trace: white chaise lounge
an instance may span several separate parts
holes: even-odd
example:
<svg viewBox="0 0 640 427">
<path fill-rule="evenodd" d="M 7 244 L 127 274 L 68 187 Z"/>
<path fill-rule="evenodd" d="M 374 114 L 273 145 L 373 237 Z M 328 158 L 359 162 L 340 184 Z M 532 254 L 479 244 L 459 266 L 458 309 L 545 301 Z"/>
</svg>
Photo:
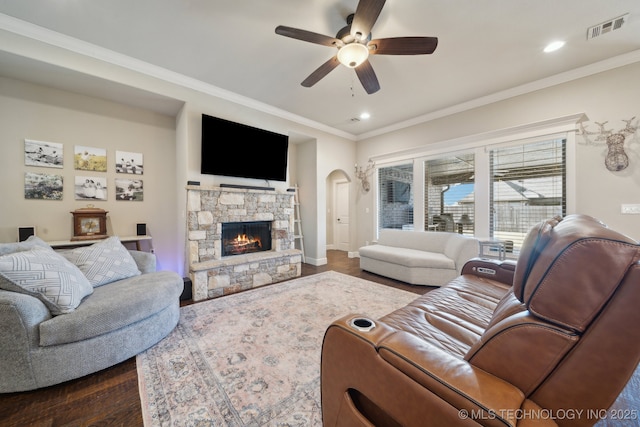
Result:
<svg viewBox="0 0 640 427">
<path fill-rule="evenodd" d="M 380 275 L 416 285 L 440 286 L 459 276 L 465 262 L 479 255 L 479 241 L 472 237 L 450 232 L 415 231 L 391 229 L 382 229 L 380 233 L 377 243 L 359 248 L 359 252 L 361 269 Z"/>
</svg>

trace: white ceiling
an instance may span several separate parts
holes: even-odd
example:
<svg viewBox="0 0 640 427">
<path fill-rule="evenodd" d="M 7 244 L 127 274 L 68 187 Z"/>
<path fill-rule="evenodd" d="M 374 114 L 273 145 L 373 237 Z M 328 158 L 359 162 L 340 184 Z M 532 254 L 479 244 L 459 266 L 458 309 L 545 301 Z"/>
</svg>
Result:
<svg viewBox="0 0 640 427">
<path fill-rule="evenodd" d="M 346 24 L 345 17 L 356 10 L 357 0 L 233 0 L 0 0 L 0 10 L 14 27 L 33 24 L 72 38 L 56 37 L 55 40 L 76 40 L 89 43 L 98 57 L 118 58 L 119 65 L 154 71 L 168 79 L 185 76 L 234 96 L 246 97 L 286 116 L 291 115 L 357 138 L 373 135 L 399 126 L 445 115 L 640 60 L 640 0 L 542 0 L 530 1 L 498 0 L 388 0 L 371 32 L 374 38 L 406 36 L 436 36 L 440 41 L 433 55 L 405 56 L 376 55 L 369 58 L 382 87 L 377 93 L 367 96 L 353 70 L 340 66 L 310 89 L 299 85 L 309 74 L 335 54 L 335 49 L 275 35 L 275 26 L 284 25 L 332 36 Z M 35 81 L 44 80 L 62 87 L 74 86 L 78 92 L 95 94 L 94 79 L 70 76 L 65 69 L 31 61 L 0 51 L 0 74 Z M 134 105 L 151 102 L 168 113 L 175 109 L 175 102 L 156 95 L 127 88 L 116 88 L 101 81 L 102 90 L 108 89 L 112 98 L 122 91 Z M 631 14 L 622 28 L 591 40 L 586 37 L 588 28 L 627 13 Z M 541 49 L 556 38 L 566 41 L 566 47 L 547 55 Z M 363 110 L 372 114 L 369 120 L 355 120 Z"/>
</svg>

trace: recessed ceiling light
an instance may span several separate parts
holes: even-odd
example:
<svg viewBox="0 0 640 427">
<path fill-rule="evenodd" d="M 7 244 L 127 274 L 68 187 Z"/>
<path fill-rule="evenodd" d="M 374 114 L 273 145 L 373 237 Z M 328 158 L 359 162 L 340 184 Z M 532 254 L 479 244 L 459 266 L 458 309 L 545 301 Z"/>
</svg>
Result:
<svg viewBox="0 0 640 427">
<path fill-rule="evenodd" d="M 555 51 L 561 48 L 565 45 L 565 42 L 563 41 L 554 41 L 549 44 L 544 48 L 544 52 L 547 53 Z"/>
<path fill-rule="evenodd" d="M 366 120 L 370 118 L 370 114 L 368 112 L 364 112 L 360 114 L 360 118 L 364 120 Z"/>
</svg>

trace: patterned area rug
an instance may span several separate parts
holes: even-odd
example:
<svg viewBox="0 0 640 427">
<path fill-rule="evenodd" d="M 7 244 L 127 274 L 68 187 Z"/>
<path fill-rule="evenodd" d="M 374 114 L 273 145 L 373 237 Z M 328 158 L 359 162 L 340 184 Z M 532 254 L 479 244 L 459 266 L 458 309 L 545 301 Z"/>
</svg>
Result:
<svg viewBox="0 0 640 427">
<path fill-rule="evenodd" d="M 203 302 L 181 308 L 181 319 L 175 330 L 156 346 L 137 356 L 138 373 L 145 426 L 321 426 L 320 395 L 320 352 L 324 332 L 333 320 L 351 313 L 363 314 L 376 319 L 414 300 L 419 295 L 330 271 Z"/>
</svg>

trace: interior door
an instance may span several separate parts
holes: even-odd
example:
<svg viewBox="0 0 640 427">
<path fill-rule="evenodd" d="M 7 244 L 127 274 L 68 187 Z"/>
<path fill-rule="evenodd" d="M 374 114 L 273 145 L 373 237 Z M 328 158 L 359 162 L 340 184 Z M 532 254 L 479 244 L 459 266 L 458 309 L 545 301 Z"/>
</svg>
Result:
<svg viewBox="0 0 640 427">
<path fill-rule="evenodd" d="M 349 217 L 349 182 L 345 181 L 337 182 L 335 188 L 335 201 L 334 210 L 335 214 L 334 241 L 338 250 L 347 251 L 349 250 L 349 236 L 350 232 Z"/>
</svg>

